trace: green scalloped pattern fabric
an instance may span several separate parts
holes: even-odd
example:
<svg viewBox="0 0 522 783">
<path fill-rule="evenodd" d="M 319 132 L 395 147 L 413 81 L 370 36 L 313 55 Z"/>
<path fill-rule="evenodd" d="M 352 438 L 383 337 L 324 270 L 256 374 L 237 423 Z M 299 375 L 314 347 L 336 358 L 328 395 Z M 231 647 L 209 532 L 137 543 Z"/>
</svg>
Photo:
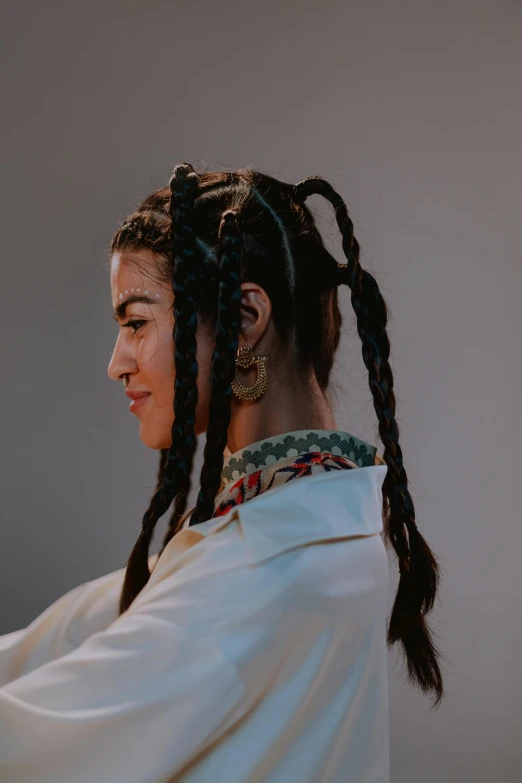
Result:
<svg viewBox="0 0 522 783">
<path fill-rule="evenodd" d="M 375 446 L 347 432 L 341 431 L 305 429 L 281 434 L 260 440 L 232 453 L 227 447 L 224 452 L 224 464 L 221 476 L 222 487 L 264 466 L 273 465 L 290 457 L 307 452 L 322 451 L 346 457 L 351 460 L 359 467 L 363 467 L 382 463 Z"/>
</svg>

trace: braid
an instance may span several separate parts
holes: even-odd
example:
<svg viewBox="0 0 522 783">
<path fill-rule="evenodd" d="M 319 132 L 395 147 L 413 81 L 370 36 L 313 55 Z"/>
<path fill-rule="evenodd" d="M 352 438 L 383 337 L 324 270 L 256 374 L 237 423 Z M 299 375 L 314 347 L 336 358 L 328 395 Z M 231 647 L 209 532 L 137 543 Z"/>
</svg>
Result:
<svg viewBox="0 0 522 783">
<path fill-rule="evenodd" d="M 167 472 L 171 477 L 176 476 L 176 486 L 172 488 L 172 497 L 177 490 L 174 513 L 170 523 L 176 525 L 183 514 L 190 489 L 191 472 L 196 444 L 195 425 L 198 394 L 197 381 L 198 370 L 196 333 L 198 322 L 198 313 L 196 305 L 197 282 L 197 271 L 195 263 L 196 241 L 193 220 L 193 206 L 199 185 L 198 177 L 190 164 L 180 164 L 175 170 L 170 182 L 172 195 L 170 209 L 172 219 L 173 257 L 176 261 L 173 268 L 174 312 L 175 317 L 174 332 L 176 375 L 174 397 L 174 421 L 172 429 L 172 443 L 167 458 L 169 465 Z"/>
<path fill-rule="evenodd" d="M 216 343 L 212 361 L 210 382 L 211 394 L 209 408 L 209 420 L 200 480 L 200 488 L 195 508 L 188 523 L 192 525 L 211 518 L 214 511 L 214 501 L 220 486 L 224 459 L 223 454 L 227 441 L 227 432 L 231 417 L 232 382 L 235 372 L 235 360 L 238 343 L 240 319 L 241 290 L 240 277 L 241 251 L 241 236 L 235 211 L 231 209 L 223 213 L 219 231 L 221 240 L 220 253 L 219 315 L 216 330 Z"/>
<path fill-rule="evenodd" d="M 354 236 L 353 225 L 343 199 L 326 181 L 319 177 L 309 177 L 295 186 L 293 196 L 295 203 L 302 204 L 310 194 L 323 195 L 334 207 L 338 225 L 342 235 L 343 250 L 348 261 L 348 265 L 338 265 L 336 280 L 344 282 L 351 288 L 351 300 L 357 319 L 357 329 L 362 342 L 362 356 L 369 373 L 369 383 L 379 424 L 379 434 L 385 447 L 383 456 L 388 468 L 383 487 L 385 540 L 391 542 L 399 560 L 400 579 L 388 629 L 388 646 L 400 640 L 406 655 L 408 675 L 411 682 L 417 682 L 423 692 L 434 691 L 437 696 L 433 706 L 438 706 L 444 694 L 441 672 L 437 660 L 441 653 L 434 646 L 431 634 L 424 618 L 433 607 L 440 577 L 438 563 L 416 525 L 414 505 L 410 492 L 399 441 L 399 430 L 395 415 L 396 403 L 393 387 L 393 374 L 389 363 L 390 345 L 386 330 L 388 310 L 374 277 L 359 265 L 359 244 Z"/>
<path fill-rule="evenodd" d="M 195 431 L 195 412 L 197 397 L 196 331 L 198 318 L 194 300 L 196 273 L 194 268 L 195 238 L 193 227 L 190 221 L 193 215 L 192 205 L 198 190 L 198 177 L 189 164 L 179 164 L 175 169 L 170 181 L 171 197 L 171 232 L 173 264 L 173 279 L 175 320 L 174 329 L 176 378 L 174 401 L 174 422 L 172 428 L 172 442 L 165 458 L 161 460 L 157 487 L 143 518 L 141 533 L 129 557 L 120 599 L 120 615 L 126 610 L 150 578 L 148 556 L 151 539 L 156 523 L 168 509 L 176 493 L 175 517 L 182 515 L 190 485 L 190 476 L 196 440 Z"/>
</svg>

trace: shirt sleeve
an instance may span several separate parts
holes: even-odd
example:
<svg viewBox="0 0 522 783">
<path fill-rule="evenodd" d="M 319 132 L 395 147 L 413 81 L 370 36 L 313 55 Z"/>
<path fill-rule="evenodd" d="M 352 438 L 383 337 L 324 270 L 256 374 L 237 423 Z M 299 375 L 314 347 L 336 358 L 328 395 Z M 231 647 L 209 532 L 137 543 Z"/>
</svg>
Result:
<svg viewBox="0 0 522 783">
<path fill-rule="evenodd" d="M 188 633 L 176 620 L 176 611 L 166 610 L 161 600 L 151 602 L 136 602 L 105 630 L 95 633 L 75 650 L 28 673 L 0 689 L 0 780 L 16 783 L 158 783 L 179 772 L 225 732 L 235 718 L 245 689 L 234 666 L 212 640 Z M 187 587 L 181 597 L 182 603 L 190 599 L 190 591 Z"/>
<path fill-rule="evenodd" d="M 88 638 L 95 633 L 106 629 L 119 615 L 119 599 L 126 569 L 122 568 L 103 576 L 78 585 L 57 599 L 25 628 L 8 633 L 0 636 L 0 687 L 77 648 Z M 155 554 L 149 558 L 149 568 L 153 567 L 159 555 Z"/>
</svg>

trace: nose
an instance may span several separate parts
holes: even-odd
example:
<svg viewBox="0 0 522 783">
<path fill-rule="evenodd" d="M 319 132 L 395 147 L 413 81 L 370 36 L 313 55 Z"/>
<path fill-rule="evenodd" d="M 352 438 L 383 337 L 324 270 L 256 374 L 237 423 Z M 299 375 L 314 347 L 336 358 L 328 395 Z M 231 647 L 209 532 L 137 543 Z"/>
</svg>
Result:
<svg viewBox="0 0 522 783">
<path fill-rule="evenodd" d="M 118 338 L 108 366 L 108 374 L 110 378 L 116 381 L 121 381 L 124 375 L 132 374 L 136 369 L 129 356 L 126 357 Z"/>
</svg>

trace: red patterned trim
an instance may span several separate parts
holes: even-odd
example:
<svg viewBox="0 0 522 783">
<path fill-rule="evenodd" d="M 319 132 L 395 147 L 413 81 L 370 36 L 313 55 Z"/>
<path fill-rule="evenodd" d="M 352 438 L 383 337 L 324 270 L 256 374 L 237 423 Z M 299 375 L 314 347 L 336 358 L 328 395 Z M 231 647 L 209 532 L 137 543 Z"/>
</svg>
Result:
<svg viewBox="0 0 522 783">
<path fill-rule="evenodd" d="M 213 518 L 226 514 L 235 506 L 245 502 L 250 499 L 273 487 L 301 477 L 312 475 L 322 470 L 326 471 L 358 468 L 357 464 L 345 457 L 326 452 L 308 452 L 280 461 L 272 466 L 265 466 L 241 478 L 232 484 L 227 485 L 217 497 Z"/>
</svg>

